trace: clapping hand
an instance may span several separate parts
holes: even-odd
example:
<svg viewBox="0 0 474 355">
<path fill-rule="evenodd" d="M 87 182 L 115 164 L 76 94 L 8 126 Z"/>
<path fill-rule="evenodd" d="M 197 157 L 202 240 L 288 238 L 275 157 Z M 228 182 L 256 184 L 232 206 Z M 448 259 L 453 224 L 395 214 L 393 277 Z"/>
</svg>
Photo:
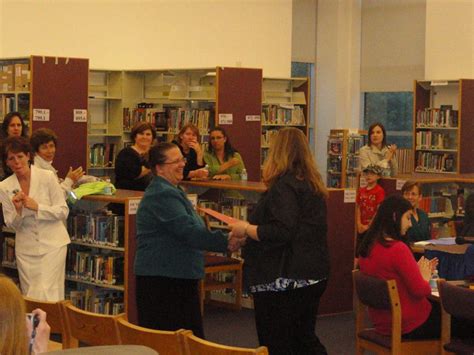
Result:
<svg viewBox="0 0 474 355">
<path fill-rule="evenodd" d="M 418 262 L 419 269 L 422 276 L 425 281 L 429 281 L 431 277 L 432 272 L 432 268 L 431 264 L 432 262 L 424 257 L 421 257 Z"/>
<path fill-rule="evenodd" d="M 70 167 L 68 172 L 66 176 L 66 178 L 70 178 L 75 184 L 84 174 L 84 172 L 82 168 L 83 167 L 79 167 L 73 170 L 73 169 L 74 168 Z"/>
</svg>

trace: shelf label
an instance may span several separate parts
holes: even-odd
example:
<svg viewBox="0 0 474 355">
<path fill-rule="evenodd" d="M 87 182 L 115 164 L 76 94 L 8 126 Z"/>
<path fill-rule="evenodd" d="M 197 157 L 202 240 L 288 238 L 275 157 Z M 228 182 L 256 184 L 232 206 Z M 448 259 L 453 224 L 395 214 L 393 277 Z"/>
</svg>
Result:
<svg viewBox="0 0 474 355">
<path fill-rule="evenodd" d="M 50 121 L 50 110 L 48 109 L 33 109 L 33 121 Z"/>
<path fill-rule="evenodd" d="M 219 116 L 219 124 L 222 125 L 232 125 L 233 123 L 233 114 L 231 113 L 220 113 Z"/>
<path fill-rule="evenodd" d="M 142 199 L 131 199 L 130 201 L 129 199 L 129 203 L 128 214 L 131 215 L 136 215 L 139 204 L 141 200 Z"/>
<path fill-rule="evenodd" d="M 246 116 L 246 121 L 260 121 L 260 115 L 246 115 L 245 118 Z"/>
<path fill-rule="evenodd" d="M 87 122 L 87 110 L 83 109 L 74 109 L 73 112 L 73 122 Z"/>
<path fill-rule="evenodd" d="M 356 199 L 356 190 L 354 189 L 344 189 L 344 203 L 355 203 Z"/>
<path fill-rule="evenodd" d="M 396 181 L 396 190 L 401 190 L 403 186 L 406 182 L 406 180 L 398 179 Z"/>
</svg>

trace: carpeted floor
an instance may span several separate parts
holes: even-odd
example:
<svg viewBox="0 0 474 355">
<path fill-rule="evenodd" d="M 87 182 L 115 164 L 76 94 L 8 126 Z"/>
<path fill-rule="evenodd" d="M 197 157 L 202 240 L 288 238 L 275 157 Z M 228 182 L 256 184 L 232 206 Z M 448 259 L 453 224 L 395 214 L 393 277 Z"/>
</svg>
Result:
<svg viewBox="0 0 474 355">
<path fill-rule="evenodd" d="M 206 306 L 204 317 L 205 339 L 222 344 L 246 347 L 257 347 L 258 343 L 254 321 L 253 310 L 243 309 L 239 312 L 210 306 Z M 352 312 L 338 315 L 318 317 L 316 332 L 321 341 L 327 348 L 329 354 L 346 355 L 354 354 L 355 346 L 354 329 L 354 316 Z"/>
</svg>

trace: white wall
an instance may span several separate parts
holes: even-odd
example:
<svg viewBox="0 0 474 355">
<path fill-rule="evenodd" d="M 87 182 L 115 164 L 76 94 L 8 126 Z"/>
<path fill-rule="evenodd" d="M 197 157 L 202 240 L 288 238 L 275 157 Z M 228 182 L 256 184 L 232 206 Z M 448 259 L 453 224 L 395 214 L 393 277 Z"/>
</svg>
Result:
<svg viewBox="0 0 474 355">
<path fill-rule="evenodd" d="M 95 68 L 125 69 L 182 68 L 212 67 L 218 65 L 264 68 L 264 76 L 289 76 L 291 65 L 292 0 L 56 0 L 0 0 L 4 2 L 0 20 L 0 57 L 15 57 L 33 54 L 90 58 L 90 67 Z"/>
<path fill-rule="evenodd" d="M 361 92 L 380 91 L 412 91 L 414 79 L 423 79 L 424 75 L 425 53 L 425 22 L 426 0 L 362 0 L 361 71 Z"/>
<path fill-rule="evenodd" d="M 426 19 L 426 58 L 425 77 L 427 80 L 446 79 L 474 78 L 474 64 L 473 60 L 474 40 L 474 2 L 470 0 L 427 0 Z"/>
</svg>

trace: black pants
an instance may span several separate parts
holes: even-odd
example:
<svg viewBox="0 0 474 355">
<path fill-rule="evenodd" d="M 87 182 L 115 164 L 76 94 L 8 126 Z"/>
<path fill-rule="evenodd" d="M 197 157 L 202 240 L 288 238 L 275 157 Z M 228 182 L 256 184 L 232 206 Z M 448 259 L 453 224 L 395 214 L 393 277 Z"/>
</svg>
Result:
<svg viewBox="0 0 474 355">
<path fill-rule="evenodd" d="M 255 309 L 255 314 L 256 326 L 260 345 L 269 347 L 270 355 L 288 355 L 293 354 L 298 355 L 321 354 L 327 354 L 326 349 L 315 334 L 316 319 L 320 298 L 326 289 L 327 281 L 323 281 L 313 285 L 297 289 L 280 292 L 257 292 L 253 293 Z"/>
<path fill-rule="evenodd" d="M 181 328 L 192 330 L 195 335 L 202 338 L 204 337 L 202 318 L 200 307 L 198 284 L 200 280 L 177 279 L 158 276 L 144 276 L 136 275 L 136 297 L 138 316 L 138 322 L 140 326 L 153 329 L 174 331 Z"/>
</svg>

